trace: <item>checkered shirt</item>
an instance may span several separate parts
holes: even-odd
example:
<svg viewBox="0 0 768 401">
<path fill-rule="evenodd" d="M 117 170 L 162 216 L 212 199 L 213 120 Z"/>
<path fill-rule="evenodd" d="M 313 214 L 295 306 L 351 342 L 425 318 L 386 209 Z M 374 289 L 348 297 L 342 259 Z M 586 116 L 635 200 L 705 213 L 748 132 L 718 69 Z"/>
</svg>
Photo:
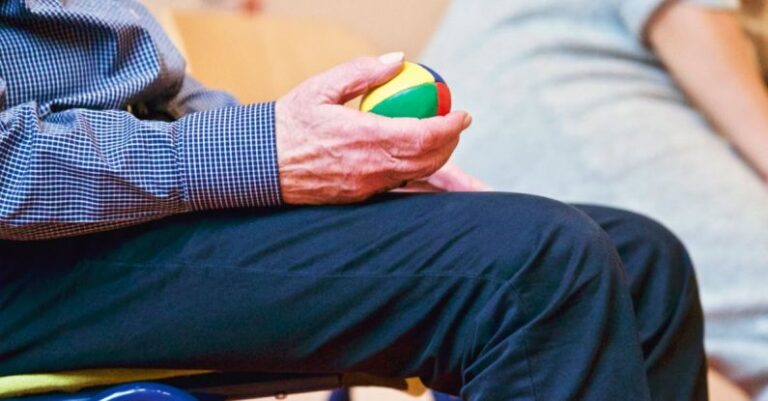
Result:
<svg viewBox="0 0 768 401">
<path fill-rule="evenodd" d="M 0 239 L 21 240 L 49 239 L 117 228 L 180 213 L 218 208 L 275 206 L 281 204 L 274 135 L 274 103 L 239 105 L 232 97 L 221 92 L 209 90 L 185 75 L 185 62 L 147 10 L 133 0 L 0 0 Z"/>
</svg>

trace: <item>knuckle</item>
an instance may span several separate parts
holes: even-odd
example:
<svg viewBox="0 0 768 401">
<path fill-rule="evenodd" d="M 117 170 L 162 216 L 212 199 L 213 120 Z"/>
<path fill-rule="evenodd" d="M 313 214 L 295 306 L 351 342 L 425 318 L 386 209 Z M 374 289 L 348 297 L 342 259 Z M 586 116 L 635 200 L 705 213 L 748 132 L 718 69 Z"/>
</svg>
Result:
<svg viewBox="0 0 768 401">
<path fill-rule="evenodd" d="M 369 115 L 361 115 L 359 121 L 358 130 L 364 135 L 374 141 L 384 144 L 391 141 L 391 133 L 387 130 L 379 119 L 365 118 Z"/>
<path fill-rule="evenodd" d="M 360 81 L 362 78 L 367 76 L 370 70 L 370 64 L 367 58 L 363 57 L 358 57 L 350 62 L 346 71 L 341 71 L 342 74 L 348 78 L 351 77 L 357 77 L 356 81 Z"/>
<path fill-rule="evenodd" d="M 398 180 L 402 179 L 402 175 L 411 172 L 413 168 L 412 164 L 406 160 L 395 158 L 393 158 L 393 165 L 392 169 L 393 173 L 392 176 Z"/>
<path fill-rule="evenodd" d="M 379 144 L 380 148 L 381 160 L 381 169 L 386 172 L 398 173 L 406 170 L 406 162 L 402 159 L 396 156 L 396 149 L 393 149 L 393 146 L 388 144 Z"/>
<path fill-rule="evenodd" d="M 418 150 L 422 152 L 428 151 L 434 148 L 436 144 L 436 137 L 431 131 L 425 130 L 421 130 L 415 133 L 417 140 L 416 145 Z"/>
<path fill-rule="evenodd" d="M 345 185 L 340 187 L 336 188 L 334 196 L 335 198 L 340 200 L 343 202 L 350 202 L 354 200 L 358 193 L 358 190 L 355 186 Z"/>
<path fill-rule="evenodd" d="M 356 69 L 363 69 L 369 65 L 368 61 L 369 61 L 368 57 L 356 57 L 351 60 L 349 65 Z"/>
<path fill-rule="evenodd" d="M 366 185 L 356 185 L 352 191 L 350 191 L 348 195 L 353 201 L 358 202 L 366 199 L 372 195 L 374 191 L 370 187 Z"/>
<path fill-rule="evenodd" d="M 339 196 L 353 201 L 367 198 L 373 192 L 370 174 L 364 171 L 357 169 L 346 178 L 340 185 L 339 192 L 340 192 Z"/>
<path fill-rule="evenodd" d="M 388 171 L 385 171 L 382 175 L 384 180 L 389 186 L 398 184 L 409 177 L 412 173 L 412 169 L 404 162 L 398 164 L 398 166 Z"/>
<path fill-rule="evenodd" d="M 411 179 L 417 179 L 425 177 L 429 175 L 430 173 L 430 169 L 427 162 L 423 161 L 414 166 L 414 167 L 411 172 Z"/>
<path fill-rule="evenodd" d="M 441 165 L 436 159 L 432 159 L 425 164 L 423 174 L 426 176 L 431 175 L 439 169 Z"/>
<path fill-rule="evenodd" d="M 361 193 L 351 198 L 352 202 L 355 203 L 363 202 L 364 201 L 372 196 L 372 194 L 366 193 Z"/>
<path fill-rule="evenodd" d="M 357 57 L 353 59 L 352 59 L 350 63 L 351 68 L 359 72 L 360 71 L 364 71 L 368 70 L 370 65 L 371 65 L 371 59 L 368 57 Z"/>
<path fill-rule="evenodd" d="M 425 161 L 420 172 L 423 176 L 427 176 L 431 175 L 440 169 L 444 162 L 442 158 L 435 157 L 431 157 Z"/>
</svg>

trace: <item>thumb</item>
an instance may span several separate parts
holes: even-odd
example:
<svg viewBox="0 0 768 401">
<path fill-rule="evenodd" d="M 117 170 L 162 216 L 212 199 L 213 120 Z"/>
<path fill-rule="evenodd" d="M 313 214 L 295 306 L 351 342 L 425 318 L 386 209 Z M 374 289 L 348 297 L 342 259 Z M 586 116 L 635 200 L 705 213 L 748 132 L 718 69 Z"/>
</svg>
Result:
<svg viewBox="0 0 768 401">
<path fill-rule="evenodd" d="M 361 57 L 335 67 L 310 79 L 304 89 L 304 95 L 309 96 L 322 103 L 342 104 L 367 92 L 371 89 L 388 81 L 403 69 L 404 53 L 400 52 L 393 52 L 377 57 Z"/>
</svg>

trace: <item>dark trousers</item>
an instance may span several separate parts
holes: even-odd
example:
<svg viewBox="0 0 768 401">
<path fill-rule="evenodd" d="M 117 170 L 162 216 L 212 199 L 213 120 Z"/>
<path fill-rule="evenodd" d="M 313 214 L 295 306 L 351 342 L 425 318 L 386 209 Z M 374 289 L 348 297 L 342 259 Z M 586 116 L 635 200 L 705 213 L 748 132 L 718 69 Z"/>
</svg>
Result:
<svg viewBox="0 0 768 401">
<path fill-rule="evenodd" d="M 694 275 L 685 250 L 671 233 L 646 218 L 615 210 L 585 206 L 573 207 L 542 198 L 511 194 L 437 194 L 412 196 L 387 196 L 363 205 L 263 210 L 236 210 L 178 216 L 123 230 L 45 242 L 0 242 L 0 375 L 105 367 L 154 367 L 281 372 L 363 372 L 392 376 L 418 376 L 435 389 L 474 400 L 706 400 L 705 358 L 702 343 L 702 318 Z"/>
</svg>

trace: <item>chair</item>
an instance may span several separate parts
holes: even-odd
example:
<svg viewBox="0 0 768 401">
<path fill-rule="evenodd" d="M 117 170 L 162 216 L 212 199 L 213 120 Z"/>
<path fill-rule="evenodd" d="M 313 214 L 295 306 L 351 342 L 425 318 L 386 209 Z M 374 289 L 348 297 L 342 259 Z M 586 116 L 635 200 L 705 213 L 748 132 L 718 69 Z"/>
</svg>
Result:
<svg viewBox="0 0 768 401">
<path fill-rule="evenodd" d="M 106 386 L 90 387 L 74 393 L 56 392 L 10 398 L 15 401 L 219 401 L 266 397 L 284 398 L 289 394 L 326 390 L 356 386 L 383 386 L 413 392 L 424 391 L 412 380 L 383 378 L 365 374 L 294 374 L 228 373 L 211 372 L 192 376 L 176 377 L 151 381 L 139 381 Z M 346 393 L 338 392 L 332 399 L 336 401 L 342 401 Z"/>
</svg>

